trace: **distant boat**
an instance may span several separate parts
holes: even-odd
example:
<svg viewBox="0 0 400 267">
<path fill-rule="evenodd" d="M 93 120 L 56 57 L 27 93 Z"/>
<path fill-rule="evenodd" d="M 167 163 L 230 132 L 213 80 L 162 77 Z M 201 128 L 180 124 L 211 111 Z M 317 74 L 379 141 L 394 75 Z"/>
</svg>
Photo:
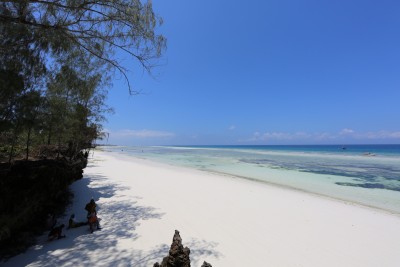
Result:
<svg viewBox="0 0 400 267">
<path fill-rule="evenodd" d="M 346 150 L 347 148 L 344 146 L 341 147 L 342 150 Z"/>
<path fill-rule="evenodd" d="M 370 152 L 366 152 L 362 154 L 365 156 L 376 156 L 376 154 Z"/>
</svg>

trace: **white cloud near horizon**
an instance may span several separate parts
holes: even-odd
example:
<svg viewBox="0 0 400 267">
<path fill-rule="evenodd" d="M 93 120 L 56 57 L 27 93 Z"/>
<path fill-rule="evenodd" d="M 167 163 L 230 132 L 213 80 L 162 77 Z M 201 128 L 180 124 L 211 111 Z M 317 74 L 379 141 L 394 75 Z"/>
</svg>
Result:
<svg viewBox="0 0 400 267">
<path fill-rule="evenodd" d="M 143 139 L 150 138 L 168 138 L 176 136 L 175 135 L 175 134 L 170 132 L 164 131 L 150 130 L 144 129 L 140 130 L 122 129 L 123 130 L 113 131 L 108 131 L 110 135 L 110 136 L 114 137 L 125 138 L 139 138 Z"/>
<path fill-rule="evenodd" d="M 356 139 L 400 139 L 400 131 L 396 132 L 382 131 L 375 132 L 371 132 L 359 133 L 351 129 L 343 129 L 340 133 L 340 135 L 343 135 L 350 136 Z"/>
<path fill-rule="evenodd" d="M 369 139 L 400 139 L 400 131 L 398 132 L 378 131 L 380 132 L 369 132 L 365 134 L 365 137 Z"/>
<path fill-rule="evenodd" d="M 311 135 L 303 132 L 292 133 L 282 132 L 264 132 L 266 133 L 255 132 L 251 138 L 250 137 L 249 141 L 257 141 L 276 140 L 282 140 L 286 141 L 293 140 L 306 139 L 310 137 L 311 137 Z"/>
<path fill-rule="evenodd" d="M 344 129 L 338 134 L 343 135 L 350 135 L 356 132 L 354 130 L 345 128 L 346 129 Z"/>
<path fill-rule="evenodd" d="M 281 141 L 286 142 L 291 141 L 295 142 L 304 141 L 308 142 L 313 141 L 329 141 L 358 140 L 389 140 L 400 139 L 400 131 L 395 132 L 385 131 L 369 132 L 359 133 L 352 129 L 345 128 L 338 133 L 315 133 L 297 132 L 293 133 L 285 132 L 264 132 L 266 133 L 255 132 L 252 137 L 248 138 L 245 142 L 267 142 L 265 141 L 277 142 Z"/>
</svg>

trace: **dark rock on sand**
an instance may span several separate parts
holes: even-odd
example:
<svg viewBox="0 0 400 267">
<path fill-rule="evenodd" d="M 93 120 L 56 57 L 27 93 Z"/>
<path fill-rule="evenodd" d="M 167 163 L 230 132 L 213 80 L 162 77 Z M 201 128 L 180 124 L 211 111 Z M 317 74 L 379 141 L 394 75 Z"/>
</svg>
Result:
<svg viewBox="0 0 400 267">
<path fill-rule="evenodd" d="M 169 253 L 169 256 L 165 257 L 164 258 L 161 263 L 162 264 L 156 263 L 152 266 L 155 267 L 190 267 L 190 260 L 189 255 L 191 250 L 187 247 L 184 248 L 182 244 L 182 240 L 179 234 L 179 231 L 175 230 L 175 232 Z M 211 267 L 213 266 L 205 261 L 204 261 L 201 267 Z"/>
<path fill-rule="evenodd" d="M 169 253 L 169 256 L 165 257 L 162 261 L 161 264 L 157 263 L 154 264 L 154 267 L 190 267 L 190 260 L 189 255 L 191 250 L 187 247 L 184 248 L 182 244 L 182 240 L 179 234 L 179 231 L 175 230 L 175 232 Z"/>
</svg>

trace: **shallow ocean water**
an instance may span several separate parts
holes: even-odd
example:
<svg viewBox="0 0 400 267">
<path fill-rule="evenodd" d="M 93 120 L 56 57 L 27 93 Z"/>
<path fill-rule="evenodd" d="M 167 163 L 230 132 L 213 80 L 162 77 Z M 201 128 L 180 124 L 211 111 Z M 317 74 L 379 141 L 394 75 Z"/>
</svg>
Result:
<svg viewBox="0 0 400 267">
<path fill-rule="evenodd" d="M 161 162 L 210 172 L 214 172 L 278 185 L 368 206 L 400 214 L 400 145 L 364 145 L 338 146 L 331 145 L 327 146 L 176 146 L 133 147 L 121 146 L 105 146 L 101 148 L 107 151 Z"/>
</svg>

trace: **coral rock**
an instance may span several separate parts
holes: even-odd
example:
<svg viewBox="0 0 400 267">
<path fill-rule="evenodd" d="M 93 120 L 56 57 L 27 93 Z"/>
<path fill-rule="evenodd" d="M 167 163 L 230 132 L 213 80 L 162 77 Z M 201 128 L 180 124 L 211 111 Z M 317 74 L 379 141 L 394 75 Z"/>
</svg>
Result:
<svg viewBox="0 0 400 267">
<path fill-rule="evenodd" d="M 187 247 L 184 248 L 182 244 L 182 240 L 179 234 L 179 231 L 175 230 L 175 233 L 173 239 L 168 256 L 164 258 L 161 264 L 157 263 L 154 264 L 153 267 L 190 267 L 190 260 L 189 255 L 191 250 Z"/>
</svg>

